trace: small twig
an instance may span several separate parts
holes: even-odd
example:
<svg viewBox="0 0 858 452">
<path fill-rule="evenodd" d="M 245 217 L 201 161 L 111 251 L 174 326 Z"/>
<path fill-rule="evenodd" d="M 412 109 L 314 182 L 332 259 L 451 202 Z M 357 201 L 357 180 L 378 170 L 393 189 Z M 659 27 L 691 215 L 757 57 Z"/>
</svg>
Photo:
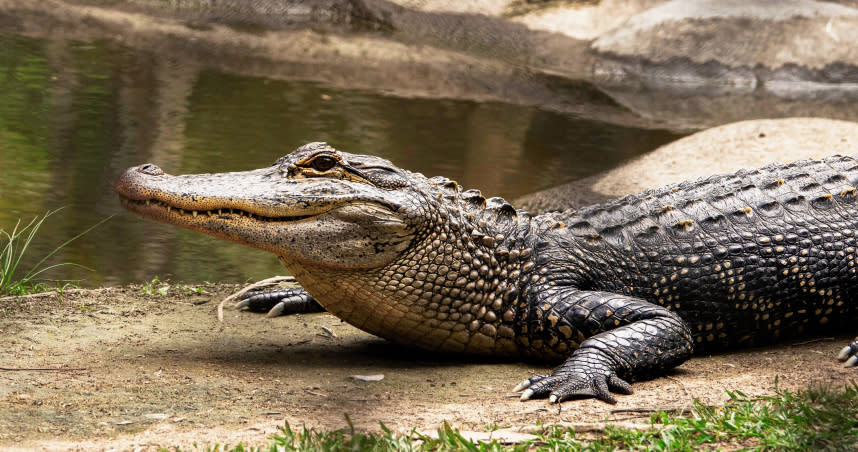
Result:
<svg viewBox="0 0 858 452">
<path fill-rule="evenodd" d="M 602 423 L 598 422 L 588 423 L 564 422 L 558 422 L 551 425 L 555 426 L 573 429 L 577 433 L 600 433 L 604 431 L 607 426 L 612 426 L 629 430 L 634 430 L 639 431 L 657 428 L 661 424 L 648 424 L 625 422 L 606 422 Z M 532 433 L 544 430 L 546 426 L 540 425 L 527 426 L 517 430 L 526 433 Z"/>
<path fill-rule="evenodd" d="M 83 371 L 88 369 L 84 368 L 12 368 L 0 367 L 0 371 L 43 371 L 58 372 L 79 371 Z"/>
<path fill-rule="evenodd" d="M 791 346 L 798 346 L 810 344 L 818 342 L 823 342 L 823 341 L 827 342 L 837 340 L 833 337 L 824 337 L 822 338 L 817 338 L 805 341 L 799 342 L 797 342 L 789 344 Z"/>
<path fill-rule="evenodd" d="M 98 292 L 114 290 L 116 288 L 110 287 L 103 287 L 105 288 L 87 289 L 78 288 L 58 290 L 52 289 L 43 292 L 21 295 L 13 295 L 0 297 L 0 302 L 14 300 L 25 300 L 33 298 L 37 298 L 60 294 L 64 296 L 66 295 L 80 293 L 98 293 Z"/>
<path fill-rule="evenodd" d="M 293 282 L 296 280 L 291 276 L 276 276 L 249 285 L 222 300 L 218 306 L 217 314 L 220 322 L 223 322 L 223 307 L 227 302 L 232 301 L 249 291 L 260 288 L 272 286 L 284 282 Z"/>
<path fill-rule="evenodd" d="M 612 414 L 616 414 L 637 413 L 652 413 L 658 411 L 668 411 L 656 408 L 628 408 L 626 409 L 614 409 L 609 412 Z"/>
<path fill-rule="evenodd" d="M 577 433 L 603 433 L 606 427 L 611 426 L 623 429 L 639 431 L 643 431 L 652 429 L 655 427 L 651 424 L 647 424 L 624 422 L 618 422 L 614 423 L 572 423 L 568 425 Z"/>
<path fill-rule="evenodd" d="M 649 414 L 657 412 L 664 412 L 672 414 L 680 414 L 688 410 L 687 408 L 669 407 L 665 407 L 663 408 L 637 408 L 615 409 L 610 411 L 611 414 L 627 414 L 634 413 Z"/>
<path fill-rule="evenodd" d="M 664 377 L 672 381 L 680 387 L 680 388 L 684 393 L 686 397 L 687 398 L 693 400 L 692 396 L 687 389 L 680 380 L 676 378 L 669 375 L 667 375 Z"/>
</svg>

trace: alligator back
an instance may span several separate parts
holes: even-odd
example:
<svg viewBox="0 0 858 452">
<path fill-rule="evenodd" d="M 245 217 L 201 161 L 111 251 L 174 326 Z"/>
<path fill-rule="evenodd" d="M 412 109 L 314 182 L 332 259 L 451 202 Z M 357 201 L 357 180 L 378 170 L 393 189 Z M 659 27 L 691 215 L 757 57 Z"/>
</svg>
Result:
<svg viewBox="0 0 858 452">
<path fill-rule="evenodd" d="M 697 351 L 764 342 L 846 324 L 855 317 L 856 269 L 856 234 L 858 230 L 858 159 L 836 156 L 820 161 L 801 161 L 785 165 L 770 165 L 762 168 L 672 185 L 560 216 L 574 238 L 574 246 L 566 245 L 568 252 L 582 256 L 578 287 L 587 290 L 604 290 L 639 297 L 678 312 L 688 324 L 695 338 Z"/>
</svg>

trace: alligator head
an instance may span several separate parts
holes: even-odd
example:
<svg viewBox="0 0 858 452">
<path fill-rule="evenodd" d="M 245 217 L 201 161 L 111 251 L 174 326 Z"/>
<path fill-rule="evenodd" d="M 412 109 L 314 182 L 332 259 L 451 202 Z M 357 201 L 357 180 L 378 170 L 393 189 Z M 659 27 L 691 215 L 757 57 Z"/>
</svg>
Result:
<svg viewBox="0 0 858 452">
<path fill-rule="evenodd" d="M 352 155 L 338 152 L 322 143 L 312 143 L 280 159 L 268 168 L 242 172 L 173 176 L 166 174 L 157 166 L 148 164 L 128 169 L 117 181 L 116 188 L 125 207 L 143 216 L 262 249 L 304 264 L 336 268 L 373 268 L 386 264 L 407 248 L 414 236 L 414 226 L 408 224 L 407 206 L 414 205 L 398 189 L 408 185 L 404 172 L 385 160 L 376 157 Z"/>
<path fill-rule="evenodd" d="M 323 143 L 308 143 L 267 168 L 243 172 L 173 176 L 150 164 L 129 168 L 115 184 L 124 206 L 138 215 L 273 252 L 312 296 L 327 310 L 353 325 L 380 336 L 433 349 L 495 353 L 514 350 L 510 332 L 500 325 L 515 315 L 500 303 L 507 283 L 497 278 L 501 271 L 495 249 L 514 238 L 519 216 L 510 205 L 495 197 L 487 202 L 476 190 L 462 191 L 455 182 L 408 172 L 381 158 L 340 152 Z"/>
</svg>

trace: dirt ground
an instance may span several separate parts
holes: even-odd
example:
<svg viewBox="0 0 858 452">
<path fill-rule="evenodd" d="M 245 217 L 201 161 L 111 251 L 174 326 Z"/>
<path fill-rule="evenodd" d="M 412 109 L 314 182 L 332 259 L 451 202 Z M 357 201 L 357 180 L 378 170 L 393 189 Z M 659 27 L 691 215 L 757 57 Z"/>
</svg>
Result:
<svg viewBox="0 0 858 452">
<path fill-rule="evenodd" d="M 378 430 L 380 422 L 395 430 L 433 431 L 444 421 L 464 430 L 483 431 L 493 425 L 518 429 L 540 423 L 646 423 L 651 409 L 684 409 L 696 398 L 707 404 L 724 403 L 727 388 L 753 395 L 772 393 L 777 375 L 781 389 L 794 389 L 816 384 L 841 385 L 858 376 L 854 369 L 844 369 L 833 358 L 850 337 L 821 338 L 779 346 L 692 359 L 666 377 L 635 384 L 635 395 L 619 397 L 617 406 L 586 399 L 552 406 L 542 399 L 523 403 L 507 396 L 514 385 L 528 376 L 548 370 L 543 365 L 435 355 L 396 346 L 362 332 L 325 313 L 269 319 L 254 313 L 226 310 L 223 324 L 216 317 L 217 303 L 236 287 L 221 285 L 206 288 L 206 294 L 192 294 L 188 287 L 173 286 L 166 295 L 142 293 L 140 287 L 112 288 L 28 297 L 22 300 L 0 300 L 0 450 L 147 450 L 160 447 L 224 444 L 261 444 L 282 425 L 345 428 L 345 412 L 359 429 Z M 384 375 L 382 381 L 358 381 L 352 375 Z"/>
</svg>

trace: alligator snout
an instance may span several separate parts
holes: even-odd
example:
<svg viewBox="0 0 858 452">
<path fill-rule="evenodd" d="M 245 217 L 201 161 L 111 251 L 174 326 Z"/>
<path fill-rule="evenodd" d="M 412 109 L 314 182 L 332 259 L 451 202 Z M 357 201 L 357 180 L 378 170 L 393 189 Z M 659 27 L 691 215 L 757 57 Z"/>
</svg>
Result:
<svg viewBox="0 0 858 452">
<path fill-rule="evenodd" d="M 134 199 L 140 199 L 151 196 L 151 192 L 148 188 L 150 177 L 157 176 L 161 176 L 166 174 L 159 166 L 149 163 L 129 168 L 121 174 L 115 183 L 114 187 L 117 192 L 124 197 Z"/>
</svg>

